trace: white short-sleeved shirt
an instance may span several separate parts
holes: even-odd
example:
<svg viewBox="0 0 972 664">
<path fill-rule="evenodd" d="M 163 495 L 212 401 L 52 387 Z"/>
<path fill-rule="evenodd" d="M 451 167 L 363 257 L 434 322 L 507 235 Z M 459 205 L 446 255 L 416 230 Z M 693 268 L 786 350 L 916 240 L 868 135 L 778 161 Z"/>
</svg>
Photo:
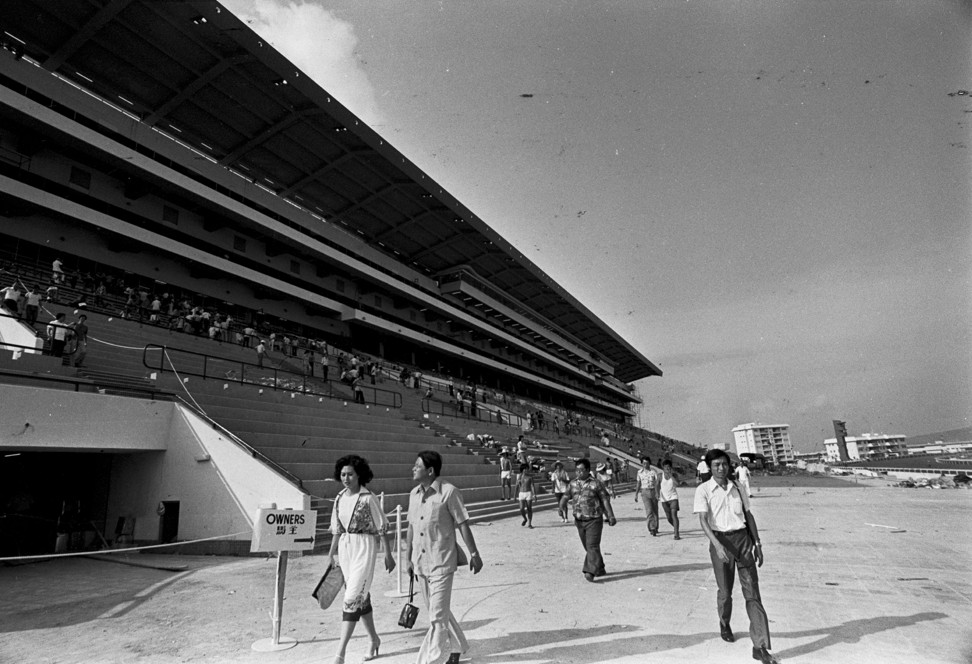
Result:
<svg viewBox="0 0 972 664">
<path fill-rule="evenodd" d="M 458 489 L 450 483 L 436 478 L 426 492 L 420 484 L 409 493 L 408 522 L 413 536 L 411 559 L 416 574 L 426 577 L 453 574 L 457 568 L 456 539 L 456 528 L 467 521 L 469 517 Z"/>
<path fill-rule="evenodd" d="M 750 473 L 749 468 L 744 465 L 740 465 L 736 470 L 736 474 L 737 478 L 740 482 L 749 483 Z"/>
<path fill-rule="evenodd" d="M 740 491 L 734 482 L 728 481 L 726 489 L 721 488 L 713 477 L 696 488 L 693 512 L 699 514 L 706 514 L 710 525 L 714 531 L 725 532 L 738 530 L 746 527 L 745 512 L 751 510 L 748 496 Z"/>
</svg>

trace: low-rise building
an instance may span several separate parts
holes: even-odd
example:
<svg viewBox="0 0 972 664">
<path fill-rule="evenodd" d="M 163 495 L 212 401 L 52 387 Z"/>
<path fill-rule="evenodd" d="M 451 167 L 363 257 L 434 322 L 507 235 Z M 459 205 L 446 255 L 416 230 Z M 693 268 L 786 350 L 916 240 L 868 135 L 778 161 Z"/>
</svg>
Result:
<svg viewBox="0 0 972 664">
<path fill-rule="evenodd" d="M 865 433 L 858 436 L 849 436 L 845 437 L 848 457 L 851 461 L 903 456 L 907 455 L 908 451 L 905 442 L 907 438 L 903 435 L 892 435 L 876 433 Z M 829 438 L 824 441 L 828 461 L 840 461 L 840 455 L 836 438 Z"/>
</svg>

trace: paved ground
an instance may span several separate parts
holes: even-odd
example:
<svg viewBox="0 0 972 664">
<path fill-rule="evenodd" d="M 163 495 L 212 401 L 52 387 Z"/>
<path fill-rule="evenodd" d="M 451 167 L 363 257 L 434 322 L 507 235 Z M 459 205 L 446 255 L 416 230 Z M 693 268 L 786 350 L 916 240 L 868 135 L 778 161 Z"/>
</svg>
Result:
<svg viewBox="0 0 972 664">
<path fill-rule="evenodd" d="M 761 486 L 753 508 L 763 536 L 767 560 L 760 573 L 764 602 L 770 616 L 775 650 L 786 662 L 972 662 L 972 490 L 900 490 L 876 480 L 844 488 L 824 486 Z M 744 605 L 736 589 L 735 645 L 719 640 L 715 610 L 715 589 L 704 538 L 690 512 L 694 489 L 682 489 L 683 541 L 673 541 L 666 523 L 661 537 L 648 537 L 641 512 L 628 493 L 617 500 L 618 526 L 606 529 L 603 546 L 610 575 L 595 584 L 586 583 L 580 573 L 582 551 L 573 525 L 561 525 L 552 511 L 537 514 L 534 531 L 521 528 L 517 519 L 478 524 L 474 530 L 487 565 L 481 575 L 458 574 L 453 606 L 473 646 L 463 662 L 533 664 L 636 662 L 751 662 Z M 308 595 L 321 571 L 321 557 L 296 557 L 290 561 L 282 634 L 299 640 L 297 647 L 277 653 L 254 652 L 251 643 L 270 636 L 275 563 L 272 559 L 153 556 L 140 556 L 137 561 L 189 565 L 185 572 L 167 572 L 87 559 L 72 559 L 0 569 L 0 663 L 106 662 L 192 662 L 294 664 L 330 662 L 339 626 L 339 609 L 321 612 Z M 373 592 L 384 663 L 411 663 L 426 627 L 424 610 L 414 631 L 395 626 L 403 600 L 395 596 L 395 576 L 381 576 Z M 348 662 L 359 662 L 368 645 L 363 632 L 350 642 Z"/>
</svg>

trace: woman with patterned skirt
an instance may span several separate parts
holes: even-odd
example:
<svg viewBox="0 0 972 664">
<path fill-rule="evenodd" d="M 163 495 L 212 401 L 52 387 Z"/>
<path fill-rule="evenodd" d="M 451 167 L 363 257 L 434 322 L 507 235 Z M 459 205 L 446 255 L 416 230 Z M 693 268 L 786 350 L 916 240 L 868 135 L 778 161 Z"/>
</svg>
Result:
<svg viewBox="0 0 972 664">
<path fill-rule="evenodd" d="M 332 513 L 330 530 L 333 536 L 327 564 L 333 564 L 336 552 L 346 585 L 343 602 L 343 618 L 341 638 L 333 664 L 344 664 L 347 645 L 360 618 L 371 640 L 371 644 L 366 661 L 378 657 L 380 642 L 374 623 L 370 594 L 380 542 L 384 539 L 384 560 L 386 571 L 391 572 L 396 567 L 388 533 L 389 523 L 381 508 L 378 497 L 365 488 L 374 476 L 366 460 L 356 455 L 347 455 L 335 463 L 334 479 L 343 483 L 344 489 L 337 495 Z"/>
</svg>

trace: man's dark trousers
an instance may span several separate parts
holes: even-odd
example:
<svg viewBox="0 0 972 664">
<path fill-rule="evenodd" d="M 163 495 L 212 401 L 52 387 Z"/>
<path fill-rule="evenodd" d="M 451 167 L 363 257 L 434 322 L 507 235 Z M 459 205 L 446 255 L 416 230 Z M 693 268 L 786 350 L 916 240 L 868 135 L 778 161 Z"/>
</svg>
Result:
<svg viewBox="0 0 972 664">
<path fill-rule="evenodd" d="M 715 536 L 725 548 L 730 558 L 729 563 L 723 563 L 719 558 L 714 548 L 710 543 L 709 552 L 718 588 L 717 599 L 717 608 L 721 626 L 729 625 L 732 611 L 732 595 L 735 573 L 738 566 L 740 584 L 750 622 L 750 635 L 754 647 L 771 649 L 767 615 L 761 602 L 756 563 L 752 551 L 753 547 L 751 538 L 747 528 L 730 532 L 722 532 L 714 531 Z"/>
<path fill-rule="evenodd" d="M 589 573 L 595 576 L 601 576 L 605 574 L 605 568 L 603 559 L 600 549 L 600 542 L 604 523 L 601 517 L 589 519 L 575 518 L 575 524 L 582 543 L 586 551 L 586 555 L 583 570 L 585 574 Z"/>
</svg>

